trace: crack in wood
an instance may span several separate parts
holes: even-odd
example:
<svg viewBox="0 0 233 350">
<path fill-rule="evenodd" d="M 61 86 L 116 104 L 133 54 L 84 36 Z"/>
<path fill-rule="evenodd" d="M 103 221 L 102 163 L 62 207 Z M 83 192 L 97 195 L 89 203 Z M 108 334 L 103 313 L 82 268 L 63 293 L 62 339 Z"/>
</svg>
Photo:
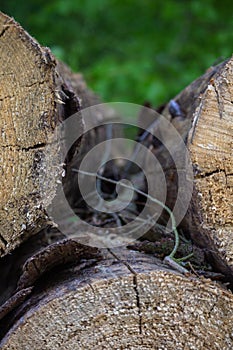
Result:
<svg viewBox="0 0 233 350">
<path fill-rule="evenodd" d="M 15 150 L 19 150 L 27 152 L 33 150 L 39 149 L 44 147 L 48 144 L 44 143 L 39 143 L 37 144 L 32 146 L 26 147 L 22 147 L 16 144 L 14 145 L 15 144 L 1 145 L 0 148 L 6 149 L 15 148 L 17 149 Z"/>
<path fill-rule="evenodd" d="M 191 144 L 193 144 L 193 140 L 196 129 L 196 128 L 198 121 L 199 118 L 201 114 L 203 106 L 203 99 L 200 103 L 198 112 L 197 113 L 193 121 L 193 128 L 191 138 Z"/>
<path fill-rule="evenodd" d="M 216 301 L 212 304 L 209 311 L 208 310 L 209 319 L 211 316 L 211 314 L 213 310 L 217 304 L 219 300 L 219 296 L 217 295 Z"/>
<path fill-rule="evenodd" d="M 37 144 L 33 146 L 26 147 L 22 147 L 21 150 L 27 152 L 33 150 L 42 148 L 46 146 L 46 143 L 40 143 L 38 144 Z"/>
<path fill-rule="evenodd" d="M 5 32 L 11 27 L 8 25 L 3 25 L 3 28 L 0 34 L 0 39 L 3 35 L 4 37 Z"/>
<path fill-rule="evenodd" d="M 39 86 L 44 84 L 47 82 L 44 80 L 40 81 L 36 81 L 30 84 L 27 84 L 22 87 L 29 88 L 30 88 L 34 86 L 39 85 Z"/>
<path fill-rule="evenodd" d="M 7 246 L 8 242 L 7 241 L 2 235 L 1 233 L 0 235 L 0 239 L 4 245 L 5 246 Z"/>
<path fill-rule="evenodd" d="M 218 107 L 220 119 L 222 119 L 224 110 L 223 105 L 224 107 L 223 101 L 222 103 L 222 98 L 221 98 L 218 90 L 215 84 L 213 84 L 214 89 L 216 94 Z"/>
<path fill-rule="evenodd" d="M 142 332 L 142 312 L 141 308 L 140 297 L 138 289 L 137 273 L 136 272 L 127 262 L 123 260 L 115 254 L 112 250 L 108 248 L 108 251 L 119 261 L 126 266 L 126 267 L 133 275 L 133 288 L 135 292 L 137 309 L 138 309 L 139 325 L 138 323 L 139 329 L 139 333 L 141 336 Z"/>
<path fill-rule="evenodd" d="M 204 178 L 209 177 L 213 175 L 223 173 L 227 176 L 225 169 L 219 169 L 215 170 L 212 171 L 208 172 L 207 172 L 200 174 L 196 175 L 195 178 L 196 179 Z"/>
<path fill-rule="evenodd" d="M 7 95 L 1 98 L 0 97 L 0 102 L 2 102 L 6 99 L 11 99 L 15 97 L 14 93 L 13 95 Z"/>
<path fill-rule="evenodd" d="M 138 287 L 137 276 L 136 272 L 133 272 L 134 276 L 133 277 L 134 288 L 136 296 L 137 306 L 138 310 L 139 322 L 139 333 L 142 334 L 142 314 L 141 309 L 140 298 L 138 290 Z"/>
</svg>

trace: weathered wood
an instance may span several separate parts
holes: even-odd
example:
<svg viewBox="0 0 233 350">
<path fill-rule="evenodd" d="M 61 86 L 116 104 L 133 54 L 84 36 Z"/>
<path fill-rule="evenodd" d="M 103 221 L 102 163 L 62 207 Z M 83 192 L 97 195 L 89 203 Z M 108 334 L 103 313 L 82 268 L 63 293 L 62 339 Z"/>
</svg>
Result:
<svg viewBox="0 0 233 350">
<path fill-rule="evenodd" d="M 233 84 L 233 59 L 230 59 L 209 81 L 207 88 L 201 97 L 201 100 L 193 115 L 194 119 L 192 128 L 189 134 L 188 145 L 195 173 L 195 190 L 192 202 L 190 213 L 194 225 L 190 229 L 193 239 L 197 240 L 197 238 L 200 234 L 209 236 L 217 250 L 217 255 L 223 259 L 233 272 L 233 168 Z"/>
<path fill-rule="evenodd" d="M 174 99 L 178 104 L 182 115 L 172 116 L 170 105 L 166 106 L 162 113 L 180 133 L 187 145 L 193 168 L 194 178 L 194 186 L 191 204 L 181 226 L 199 246 L 204 247 L 216 269 L 225 273 L 233 283 L 233 181 L 233 113 L 233 57 L 217 66 L 209 69 L 206 74 L 195 81 L 183 91 Z M 167 176 L 168 190 L 168 204 L 172 208 L 176 199 L 177 185 L 172 169 L 171 162 L 161 163 Z M 165 159 L 167 153 L 162 149 L 155 149 L 154 152 L 159 159 Z"/>
<path fill-rule="evenodd" d="M 52 283 L 54 276 L 50 276 L 50 281 L 43 290 L 36 288 L 29 299 L 23 303 L 11 317 L 10 325 L 5 336 L 0 344 L 1 349 L 78 349 L 182 349 L 231 349 L 233 345 L 232 332 L 233 312 L 233 299 L 232 294 L 221 288 L 217 284 L 204 279 L 200 280 L 193 276 L 184 276 L 168 268 L 153 257 L 122 249 L 117 249 L 112 254 L 105 251 L 103 259 L 94 266 L 81 271 L 76 268 L 71 268 L 60 272 L 60 276 L 56 276 L 56 282 Z"/>
<path fill-rule="evenodd" d="M 97 103 L 97 97 L 88 90 L 80 74 L 73 74 L 66 66 L 55 59 L 48 48 L 43 48 L 11 18 L 1 13 L 0 18 L 0 75 L 1 79 L 0 102 L 0 131 L 1 186 L 0 195 L 1 202 L 0 211 L 0 256 L 10 252 L 23 241 L 46 226 L 48 219 L 43 202 L 45 200 L 47 206 L 52 200 L 56 190 L 57 180 L 61 178 L 62 166 L 61 162 L 57 157 L 56 146 L 52 155 L 54 165 L 49 169 L 50 177 L 48 186 L 43 188 L 45 193 L 41 193 L 40 180 L 46 170 L 43 164 L 46 145 L 53 135 L 56 125 L 82 108 Z M 82 130 L 81 118 L 79 129 Z"/>
<path fill-rule="evenodd" d="M 111 251 L 102 250 L 101 255 L 96 249 L 68 240 L 60 233 L 54 238 L 45 232 L 41 235 L 33 235 L 47 224 L 48 218 L 45 210 L 44 197 L 49 204 L 53 199 L 63 167 L 54 148 L 49 184 L 41 194 L 40 177 L 43 172 L 43 160 L 46 146 L 51 139 L 58 124 L 81 109 L 98 103 L 98 98 L 88 90 L 81 76 L 73 73 L 64 65 L 56 60 L 47 48 L 43 48 L 22 29 L 15 21 L 0 13 L 0 73 L 1 79 L 0 102 L 0 155 L 1 159 L 0 256 L 11 253 L 0 259 L 1 284 L 0 289 L 0 348 L 5 349 L 110 349 L 231 349 L 233 345 L 232 331 L 233 313 L 233 296 L 223 285 L 189 274 L 182 275 L 163 264 L 156 258 L 122 248 Z M 178 110 L 165 107 L 163 113 L 177 129 L 188 146 L 194 171 L 194 191 L 190 207 L 181 225 L 196 243 L 207 249 L 218 269 L 227 275 L 227 281 L 233 280 L 232 197 L 232 133 L 233 129 L 232 106 L 232 59 L 210 70 L 175 98 L 179 105 Z M 75 143 L 66 165 L 66 181 L 63 188 L 73 205 L 78 198 L 79 189 L 73 190 L 77 177 L 71 169 L 79 164 L 81 155 L 105 138 L 105 129 L 92 130 Z M 177 188 L 172 166 L 160 145 L 154 152 L 163 163 L 167 179 L 170 179 L 168 203 L 172 207 Z M 101 107 L 95 118 L 103 118 Z M 78 127 L 83 130 L 83 121 L 80 116 Z M 21 243 L 32 235 L 31 240 Z"/>
</svg>

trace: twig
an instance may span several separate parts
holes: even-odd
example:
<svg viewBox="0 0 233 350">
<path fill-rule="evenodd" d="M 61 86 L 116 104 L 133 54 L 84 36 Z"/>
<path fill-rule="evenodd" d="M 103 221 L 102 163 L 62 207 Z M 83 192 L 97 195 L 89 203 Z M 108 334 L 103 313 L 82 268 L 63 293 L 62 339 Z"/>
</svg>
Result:
<svg viewBox="0 0 233 350">
<path fill-rule="evenodd" d="M 189 271 L 178 263 L 176 259 L 175 259 L 169 255 L 164 258 L 164 263 L 165 263 L 176 270 L 183 274 L 189 273 Z"/>
<path fill-rule="evenodd" d="M 175 254 L 176 254 L 179 244 L 179 234 L 176 227 L 176 223 L 175 218 L 171 210 L 163 203 L 157 199 L 148 194 L 147 194 L 142 191 L 124 183 L 107 178 L 98 174 L 80 170 L 76 169 L 73 168 L 72 171 L 85 175 L 94 177 L 98 177 L 100 180 L 107 181 L 116 185 L 118 184 L 119 185 L 123 187 L 131 190 L 149 199 L 153 202 L 161 206 L 166 210 L 169 215 L 171 219 L 172 225 L 172 231 L 174 232 L 175 238 L 175 243 L 174 247 L 172 251 L 169 255 L 170 258 L 173 259 Z"/>
</svg>

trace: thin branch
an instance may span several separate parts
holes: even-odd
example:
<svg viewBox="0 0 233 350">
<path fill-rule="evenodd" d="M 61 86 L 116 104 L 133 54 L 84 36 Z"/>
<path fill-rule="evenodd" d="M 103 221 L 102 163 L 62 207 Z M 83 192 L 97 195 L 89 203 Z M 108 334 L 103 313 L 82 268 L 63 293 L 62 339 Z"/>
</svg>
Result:
<svg viewBox="0 0 233 350">
<path fill-rule="evenodd" d="M 153 202 L 159 205 L 166 210 L 169 215 L 171 219 L 172 225 L 172 229 L 174 233 L 175 237 L 175 243 L 174 247 L 172 251 L 169 255 L 170 258 L 173 259 L 175 254 L 176 254 L 179 244 L 179 234 L 176 227 L 176 223 L 175 218 L 172 212 L 169 207 L 168 207 L 162 202 L 148 194 L 147 194 L 140 190 L 124 183 L 110 179 L 98 174 L 80 170 L 76 169 L 73 168 L 72 171 L 85 175 L 99 178 L 101 180 L 106 181 L 113 184 L 118 185 L 136 192 L 137 193 L 147 198 Z"/>
</svg>

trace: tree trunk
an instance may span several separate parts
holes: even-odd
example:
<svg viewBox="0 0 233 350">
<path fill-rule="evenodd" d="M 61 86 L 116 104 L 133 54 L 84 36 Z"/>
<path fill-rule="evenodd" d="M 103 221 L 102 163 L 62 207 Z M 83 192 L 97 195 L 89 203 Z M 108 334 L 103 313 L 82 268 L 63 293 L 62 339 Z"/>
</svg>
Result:
<svg viewBox="0 0 233 350">
<path fill-rule="evenodd" d="M 47 146 L 55 134 L 56 126 L 81 109 L 98 103 L 98 98 L 88 90 L 80 74 L 73 74 L 66 66 L 55 59 L 47 48 L 43 48 L 13 20 L 0 13 L 0 54 L 1 66 L 0 114 L 1 133 L 0 152 L 1 158 L 0 257 L 0 345 L 1 349 L 167 349 L 231 349 L 233 345 L 232 329 L 233 315 L 233 298 L 228 285 L 209 280 L 183 270 L 177 271 L 153 256 L 123 248 L 111 249 L 99 249 L 83 245 L 66 237 L 56 229 L 50 227 L 46 210 L 47 204 L 53 201 L 63 168 L 56 150 L 50 154 L 52 163 L 49 185 L 41 192 L 41 175 L 45 171 L 43 162 Z M 176 104 L 166 106 L 163 111 L 164 116 L 175 126 L 188 146 L 194 171 L 194 189 L 191 204 L 181 225 L 197 244 L 208 250 L 216 267 L 227 276 L 226 282 L 232 281 L 233 254 L 232 223 L 232 131 L 233 127 L 232 108 L 232 59 L 207 72 L 175 98 Z M 89 135 L 84 135 L 74 144 L 66 170 L 67 184 L 64 185 L 65 191 L 75 202 L 76 196 L 72 197 L 73 165 L 80 161 L 75 157 L 87 149 L 91 149 L 96 141 L 104 139 L 105 131 L 100 128 Z M 154 148 L 155 154 L 164 161 L 163 167 L 168 181 L 168 204 L 173 208 L 177 184 L 173 176 L 173 167 L 163 147 Z M 84 124 L 81 115 L 75 127 L 82 134 Z"/>
</svg>

